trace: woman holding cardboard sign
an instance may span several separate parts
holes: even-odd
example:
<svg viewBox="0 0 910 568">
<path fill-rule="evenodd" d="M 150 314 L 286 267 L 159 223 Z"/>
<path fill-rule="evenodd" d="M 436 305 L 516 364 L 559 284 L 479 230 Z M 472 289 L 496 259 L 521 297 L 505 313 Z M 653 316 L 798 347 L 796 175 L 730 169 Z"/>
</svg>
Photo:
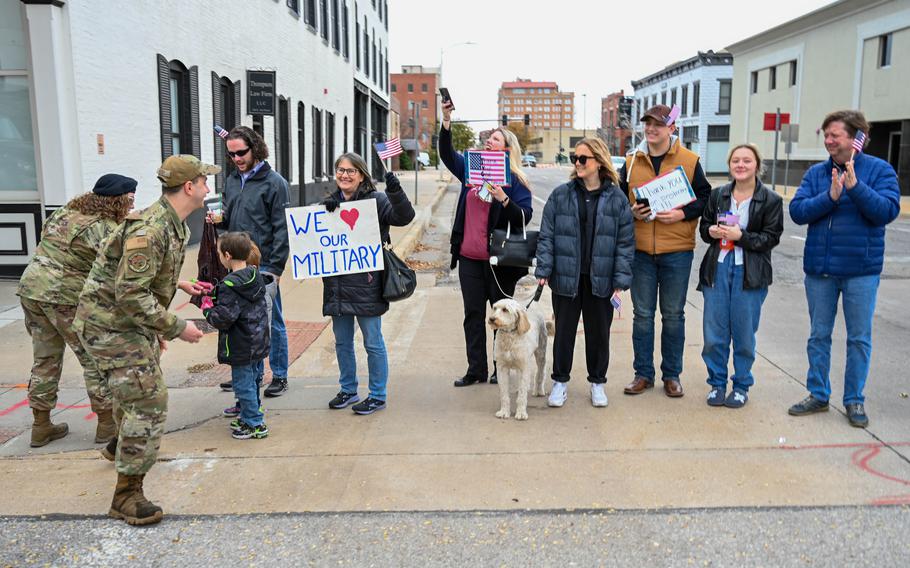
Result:
<svg viewBox="0 0 910 568">
<path fill-rule="evenodd" d="M 351 405 L 355 413 L 365 415 L 385 408 L 388 373 L 388 359 L 381 328 L 381 316 L 389 309 L 389 303 L 383 298 L 382 271 L 323 277 L 323 314 L 332 318 L 336 355 L 339 366 L 341 391 L 328 403 L 331 409 L 341 409 Z M 321 203 L 332 213 L 342 203 L 375 198 L 382 243 L 390 243 L 389 226 L 406 226 L 415 216 L 415 212 L 395 175 L 390 172 L 386 174 L 386 192 L 378 192 L 373 184 L 366 162 L 357 153 L 345 153 L 335 161 L 335 180 L 337 189 Z M 357 390 L 356 362 L 353 342 L 355 318 L 362 332 L 368 361 L 369 383 L 369 397 L 361 402 Z"/>
<path fill-rule="evenodd" d="M 461 183 L 450 240 L 452 257 L 451 268 L 457 267 L 464 307 L 464 330 L 468 368 L 464 376 L 454 381 L 454 386 L 461 387 L 487 382 L 488 365 L 485 320 L 487 302 L 491 305 L 504 297 L 513 295 L 517 281 L 528 272 L 527 268 L 491 266 L 489 248 L 493 231 L 510 227 L 517 232 L 532 219 L 532 198 L 527 178 L 521 169 L 521 147 L 515 135 L 506 128 L 496 128 L 485 144 L 485 151 L 506 152 L 511 172 L 511 185 L 507 187 L 488 183 L 476 188 L 470 181 L 464 158 L 453 147 L 450 120 L 454 107 L 450 99 L 442 104 L 443 122 L 439 138 L 439 154 L 448 169 Z M 490 382 L 496 382 L 495 368 Z"/>
<path fill-rule="evenodd" d="M 733 182 L 713 190 L 700 222 L 701 238 L 710 245 L 701 263 L 698 288 L 704 295 L 703 327 L 704 343 L 702 354 L 708 373 L 707 381 L 711 388 L 706 400 L 709 405 L 739 408 L 747 403 L 749 389 L 754 382 L 751 368 L 755 358 L 755 334 L 758 328 L 761 308 L 772 280 L 771 251 L 779 242 L 783 229 L 782 198 L 759 181 L 762 160 L 758 149 L 754 144 L 740 144 L 732 149 L 728 157 L 728 164 Z M 733 347 L 733 390 L 727 395 L 728 364 L 731 342 Z"/>
</svg>

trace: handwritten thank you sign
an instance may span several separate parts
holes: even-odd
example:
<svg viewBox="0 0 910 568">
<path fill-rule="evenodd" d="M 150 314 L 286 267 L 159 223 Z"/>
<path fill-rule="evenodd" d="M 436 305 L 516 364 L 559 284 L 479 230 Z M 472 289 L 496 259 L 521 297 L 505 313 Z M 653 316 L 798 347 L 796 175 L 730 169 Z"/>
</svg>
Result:
<svg viewBox="0 0 910 568">
<path fill-rule="evenodd" d="M 293 279 L 304 279 L 384 270 L 384 266 L 376 203 L 375 199 L 366 199 L 340 205 L 335 211 L 330 213 L 321 205 L 286 209 Z"/>
<path fill-rule="evenodd" d="M 696 199 L 694 191 L 682 167 L 678 167 L 653 179 L 647 183 L 633 190 L 637 199 L 648 199 L 651 211 L 651 220 L 655 217 L 657 213 L 668 211 L 687 205 Z"/>
</svg>

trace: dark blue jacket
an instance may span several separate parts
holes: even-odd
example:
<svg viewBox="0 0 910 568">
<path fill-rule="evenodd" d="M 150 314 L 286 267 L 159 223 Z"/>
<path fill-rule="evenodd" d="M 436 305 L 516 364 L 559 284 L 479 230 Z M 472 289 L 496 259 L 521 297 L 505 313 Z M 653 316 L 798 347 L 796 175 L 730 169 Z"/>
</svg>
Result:
<svg viewBox="0 0 910 568">
<path fill-rule="evenodd" d="M 581 269 L 582 242 L 584 226 L 581 222 L 578 191 L 587 191 L 579 180 L 574 180 L 555 188 L 544 207 L 537 248 L 537 263 L 535 274 L 536 278 L 547 278 L 554 294 L 572 297 L 577 296 Z M 598 297 L 609 298 L 615 289 L 629 289 L 632 281 L 632 267 L 635 251 L 634 224 L 629 201 L 618 186 L 606 182 L 597 204 L 590 274 L 593 294 Z"/>
<path fill-rule="evenodd" d="M 439 155 L 449 171 L 462 183 L 458 199 L 456 212 L 450 239 L 450 250 L 452 254 L 451 269 L 455 269 L 460 253 L 460 247 L 464 238 L 465 212 L 465 201 L 469 189 L 466 183 L 464 161 L 463 156 L 454 150 L 452 143 L 451 130 L 444 127 L 440 129 L 439 144 Z M 503 187 L 504 192 L 510 197 L 505 208 L 496 199 L 490 204 L 487 241 L 495 229 L 506 229 L 511 223 L 514 230 L 521 229 L 523 212 L 525 225 L 529 223 L 533 214 L 531 191 L 513 175 L 511 187 Z"/>
<path fill-rule="evenodd" d="M 262 360 L 270 354 L 269 309 L 265 282 L 262 275 L 255 267 L 250 266 L 228 274 L 216 287 L 214 298 L 215 305 L 204 313 L 207 322 L 219 330 L 218 345 L 218 363 L 236 365 L 245 365 Z"/>
<path fill-rule="evenodd" d="M 813 166 L 808 170 L 789 207 L 791 219 L 799 225 L 809 224 L 804 251 L 804 270 L 806 274 L 846 277 L 880 274 L 883 266 L 885 245 L 885 226 L 896 218 L 900 211 L 900 192 L 896 172 L 887 162 L 860 152 L 853 160 L 857 183 L 851 191 L 845 188 L 837 203 L 830 198 L 831 172 L 835 166 L 832 159 Z"/>
</svg>

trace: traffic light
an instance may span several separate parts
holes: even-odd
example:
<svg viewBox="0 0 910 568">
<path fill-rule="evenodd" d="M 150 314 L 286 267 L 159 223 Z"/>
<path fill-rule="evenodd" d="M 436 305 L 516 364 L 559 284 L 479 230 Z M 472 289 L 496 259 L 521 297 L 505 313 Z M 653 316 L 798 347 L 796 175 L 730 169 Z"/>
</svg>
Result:
<svg viewBox="0 0 910 568">
<path fill-rule="evenodd" d="M 524 114 L 523 120 L 525 126 L 529 126 L 530 124 L 530 115 L 528 114 Z"/>
<path fill-rule="evenodd" d="M 501 118 L 501 123 L 504 127 L 508 125 L 508 116 L 505 114 L 503 114 Z"/>
</svg>

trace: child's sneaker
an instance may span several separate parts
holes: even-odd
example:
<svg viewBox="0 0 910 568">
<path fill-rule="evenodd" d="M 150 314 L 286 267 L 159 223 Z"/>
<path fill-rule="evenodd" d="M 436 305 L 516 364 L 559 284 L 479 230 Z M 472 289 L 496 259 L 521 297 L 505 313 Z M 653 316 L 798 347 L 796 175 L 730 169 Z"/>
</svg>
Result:
<svg viewBox="0 0 910 568">
<path fill-rule="evenodd" d="M 357 414 L 362 415 L 367 415 L 379 410 L 384 409 L 386 405 L 385 401 L 371 397 L 367 397 L 364 401 L 354 405 L 350 408 Z"/>
<path fill-rule="evenodd" d="M 236 417 L 240 415 L 241 411 L 240 407 L 238 405 L 234 405 L 234 406 L 226 408 L 222 411 L 222 415 L 226 417 Z"/>
<path fill-rule="evenodd" d="M 229 428 L 232 432 L 241 428 L 242 422 L 238 417 L 237 419 L 233 420 L 229 423 Z"/>
<path fill-rule="evenodd" d="M 262 439 L 267 437 L 269 433 L 267 426 L 264 423 L 258 426 L 253 427 L 241 422 L 240 427 L 232 432 L 232 437 L 236 439 Z"/>
</svg>

